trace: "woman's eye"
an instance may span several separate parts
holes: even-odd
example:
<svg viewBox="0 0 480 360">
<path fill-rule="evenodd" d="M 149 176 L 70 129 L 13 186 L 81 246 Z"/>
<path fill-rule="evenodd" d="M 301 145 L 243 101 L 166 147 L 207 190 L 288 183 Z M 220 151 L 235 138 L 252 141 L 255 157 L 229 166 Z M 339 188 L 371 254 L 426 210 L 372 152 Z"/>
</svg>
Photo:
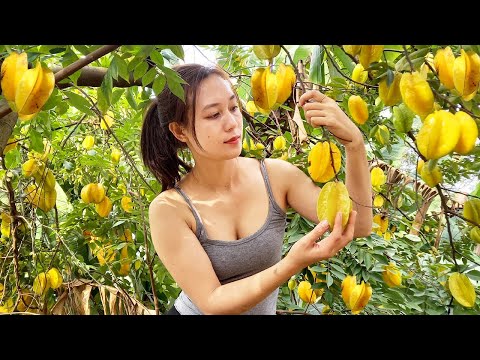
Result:
<svg viewBox="0 0 480 360">
<path fill-rule="evenodd" d="M 216 113 L 212 115 L 208 116 L 208 118 L 213 118 L 211 119 L 218 118 L 220 115 L 220 113 L 216 112 L 218 113 Z"/>
<path fill-rule="evenodd" d="M 240 108 L 236 105 L 232 107 L 232 111 L 236 111 Z"/>
</svg>

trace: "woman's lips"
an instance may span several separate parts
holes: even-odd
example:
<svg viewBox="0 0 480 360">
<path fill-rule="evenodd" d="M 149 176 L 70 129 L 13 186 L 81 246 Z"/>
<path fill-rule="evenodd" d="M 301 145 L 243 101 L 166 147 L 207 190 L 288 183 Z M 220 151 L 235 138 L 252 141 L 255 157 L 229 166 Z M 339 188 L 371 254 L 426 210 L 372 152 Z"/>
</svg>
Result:
<svg viewBox="0 0 480 360">
<path fill-rule="evenodd" d="M 237 137 L 232 138 L 224 143 L 228 144 L 237 144 L 239 142 L 240 136 L 235 136 Z"/>
</svg>

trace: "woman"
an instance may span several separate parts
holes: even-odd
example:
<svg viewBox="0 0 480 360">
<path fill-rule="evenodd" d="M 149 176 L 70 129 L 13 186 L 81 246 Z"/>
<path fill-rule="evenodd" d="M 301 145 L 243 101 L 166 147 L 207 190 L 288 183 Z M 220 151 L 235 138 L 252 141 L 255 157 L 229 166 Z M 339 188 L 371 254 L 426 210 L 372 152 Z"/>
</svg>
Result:
<svg viewBox="0 0 480 360">
<path fill-rule="evenodd" d="M 162 184 L 162 192 L 150 203 L 149 216 L 152 240 L 159 258 L 182 290 L 168 314 L 275 314 L 279 287 L 308 265 L 333 256 L 354 238 L 370 235 L 372 222 L 370 178 L 362 135 L 358 129 L 333 100 L 317 91 L 308 91 L 300 99 L 308 122 L 314 127 L 325 125 L 346 147 L 346 184 L 354 203 L 367 205 L 353 207 L 347 227 L 342 231 L 340 212 L 331 233 L 320 241 L 320 237 L 328 230 L 328 224 L 324 221 L 295 243 L 283 260 L 281 252 L 286 222 L 286 208 L 290 207 L 309 220 L 317 223 L 316 202 L 320 188 L 298 168 L 284 160 L 272 159 L 259 160 L 240 156 L 242 148 L 242 116 L 237 95 L 224 70 L 188 63 L 174 68 L 185 81 L 185 104 L 166 88 L 160 93 L 146 113 L 141 136 L 141 150 L 144 163 Z M 177 156 L 178 149 L 189 148 L 194 160 L 192 169 Z M 180 165 L 186 170 L 186 175 L 180 177 Z"/>
</svg>

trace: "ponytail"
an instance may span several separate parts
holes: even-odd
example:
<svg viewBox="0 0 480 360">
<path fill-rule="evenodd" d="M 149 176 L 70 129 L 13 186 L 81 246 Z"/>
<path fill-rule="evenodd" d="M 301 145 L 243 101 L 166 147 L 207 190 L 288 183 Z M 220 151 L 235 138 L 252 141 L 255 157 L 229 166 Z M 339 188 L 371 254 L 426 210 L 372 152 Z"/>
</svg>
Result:
<svg viewBox="0 0 480 360">
<path fill-rule="evenodd" d="M 178 157 L 177 152 L 179 148 L 184 147 L 184 144 L 174 137 L 168 127 L 168 122 L 161 119 L 158 111 L 159 103 L 155 100 L 150 105 L 145 115 L 141 134 L 141 150 L 143 161 L 146 166 L 162 185 L 162 192 L 174 187 L 175 183 L 180 180 L 180 164 L 187 172 L 191 170 L 191 167 Z"/>
</svg>

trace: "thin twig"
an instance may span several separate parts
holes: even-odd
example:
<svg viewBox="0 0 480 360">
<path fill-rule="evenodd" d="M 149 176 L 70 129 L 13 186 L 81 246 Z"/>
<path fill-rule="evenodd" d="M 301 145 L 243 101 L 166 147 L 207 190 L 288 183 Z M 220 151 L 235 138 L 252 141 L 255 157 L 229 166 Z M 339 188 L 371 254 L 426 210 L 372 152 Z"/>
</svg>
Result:
<svg viewBox="0 0 480 360">
<path fill-rule="evenodd" d="M 414 66 L 410 58 L 409 59 L 409 54 L 407 49 L 405 45 L 402 45 L 402 46 L 404 50 L 403 50 L 408 63 L 409 63 L 411 71 L 410 70 L 411 74 L 415 69 L 414 68 Z"/>
<path fill-rule="evenodd" d="M 363 86 L 370 88 L 377 88 L 380 86 L 376 85 L 372 85 L 364 83 L 359 82 L 354 80 L 342 72 L 340 68 L 338 66 L 336 62 L 331 55 L 328 50 L 323 44 L 322 46 L 324 47 L 325 51 L 325 52 L 329 58 L 332 64 L 336 69 L 342 76 L 350 81 Z"/>
<path fill-rule="evenodd" d="M 449 210 L 445 196 L 442 191 L 442 190 L 438 184 L 436 187 L 441 200 L 442 208 L 444 209 L 445 215 L 445 219 L 447 224 L 447 228 L 449 236 L 449 239 L 452 250 L 452 258 L 456 268 L 458 271 L 458 265 L 456 261 L 455 255 L 455 251 L 456 251 L 454 246 L 450 223 L 449 218 L 446 214 L 450 211 Z"/>
<path fill-rule="evenodd" d="M 143 202 L 141 198 L 139 202 L 140 206 L 140 215 L 141 217 L 144 236 L 144 242 L 146 258 L 146 262 L 148 267 L 149 275 L 152 288 L 152 292 L 154 299 L 154 303 L 156 315 L 160 314 L 158 298 L 156 294 L 156 289 L 153 271 L 153 266 L 150 260 L 150 256 L 148 243 L 147 238 L 148 240 L 147 233 L 146 224 L 144 212 Z"/>
<path fill-rule="evenodd" d="M 305 94 L 306 90 L 306 89 L 301 76 L 298 70 L 297 66 L 294 62 L 289 52 L 284 45 L 280 45 L 280 47 L 284 50 L 288 57 L 292 65 L 297 78 L 300 83 L 302 89 Z"/>
</svg>

